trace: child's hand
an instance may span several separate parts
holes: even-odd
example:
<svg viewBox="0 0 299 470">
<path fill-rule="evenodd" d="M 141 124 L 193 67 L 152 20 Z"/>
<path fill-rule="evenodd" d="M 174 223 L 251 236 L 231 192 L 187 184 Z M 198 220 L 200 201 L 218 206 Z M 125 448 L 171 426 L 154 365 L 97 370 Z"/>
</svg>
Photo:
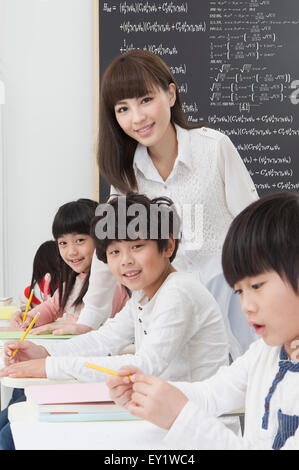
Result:
<svg viewBox="0 0 299 470">
<path fill-rule="evenodd" d="M 8 366 L 1 370 L 0 371 L 0 377 L 5 377 L 5 376 L 17 378 L 45 378 L 47 377 L 46 373 L 45 360 L 44 358 L 42 359 L 37 359 L 14 364 Z"/>
<path fill-rule="evenodd" d="M 32 359 L 43 358 L 47 357 L 49 355 L 46 349 L 42 346 L 37 345 L 30 341 L 24 340 L 26 341 L 15 340 L 7 341 L 4 345 L 4 354 L 3 358 L 6 366 L 15 363 L 19 362 L 28 361 Z M 19 349 L 14 356 L 12 357 L 13 352 L 15 349 Z"/>
<path fill-rule="evenodd" d="M 24 313 L 20 311 L 14 313 L 11 318 L 10 322 L 10 326 L 18 328 L 27 329 L 27 328 L 33 319 L 36 314 L 36 310 L 35 312 L 35 314 L 33 310 L 29 311 L 28 311 L 25 322 L 23 324 L 23 319 Z"/>
<path fill-rule="evenodd" d="M 133 382 L 133 392 L 131 396 L 131 400 L 127 407 L 129 412 L 134 415 L 147 420 L 165 429 L 169 429 L 187 402 L 187 398 L 180 390 L 161 379 L 153 376 L 142 374 L 137 374 L 130 377 Z"/>
<path fill-rule="evenodd" d="M 23 321 L 22 323 L 23 316 L 23 312 L 19 311 L 13 313 L 10 322 L 10 326 L 13 327 L 20 329 L 18 328 L 23 328 Z"/>
<path fill-rule="evenodd" d="M 81 334 L 88 333 L 86 332 L 92 331 L 90 327 L 82 324 L 78 324 L 73 322 L 53 322 L 33 329 L 30 333 L 34 335 L 44 334 L 45 333 L 52 332 L 53 335 Z"/>
<path fill-rule="evenodd" d="M 137 367 L 131 366 L 125 366 L 120 368 L 118 372 L 118 376 L 113 376 L 108 378 L 106 382 L 109 389 L 111 399 L 118 405 L 123 407 L 127 407 L 131 400 L 132 392 L 133 392 L 131 379 L 128 377 L 133 375 L 131 374 L 142 373 Z"/>
</svg>

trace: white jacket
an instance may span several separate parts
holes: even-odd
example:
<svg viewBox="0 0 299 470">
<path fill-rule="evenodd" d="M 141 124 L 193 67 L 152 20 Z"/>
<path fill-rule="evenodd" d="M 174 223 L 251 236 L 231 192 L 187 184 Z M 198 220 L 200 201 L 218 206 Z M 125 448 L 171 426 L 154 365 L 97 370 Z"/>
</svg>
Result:
<svg viewBox="0 0 299 470">
<path fill-rule="evenodd" d="M 49 342 L 47 348 L 51 356 L 46 359 L 47 378 L 60 379 L 74 377 L 82 381 L 106 381 L 107 375 L 86 367 L 87 362 L 94 363 L 107 368 L 117 370 L 124 365 L 135 365 L 147 373 L 157 375 L 168 380 L 184 380 L 189 381 L 202 380 L 214 374 L 220 366 L 227 363 L 228 355 L 227 339 L 223 322 L 218 305 L 206 288 L 200 284 L 193 274 L 172 272 L 149 302 L 141 291 L 135 292 L 125 306 L 113 319 L 109 319 L 100 329 L 65 341 Z M 136 354 L 116 355 L 124 348 L 135 340 Z"/>
<path fill-rule="evenodd" d="M 279 369 L 278 364 L 281 347 L 267 346 L 261 338 L 252 344 L 247 352 L 230 366 L 220 368 L 216 375 L 207 380 L 200 383 L 173 383 L 187 396 L 189 400 L 172 426 L 165 439 L 165 443 L 171 448 L 190 449 L 271 449 L 278 429 L 278 410 L 287 415 L 299 415 L 299 372 L 288 371 L 282 380 L 278 384 L 270 400 L 268 429 L 262 429 L 262 420 L 265 410 L 265 400 L 274 379 Z M 245 424 L 244 437 L 239 437 L 225 427 L 217 417 L 245 406 Z M 282 449 L 299 449 L 299 428 L 294 436 L 287 439 Z"/>
</svg>

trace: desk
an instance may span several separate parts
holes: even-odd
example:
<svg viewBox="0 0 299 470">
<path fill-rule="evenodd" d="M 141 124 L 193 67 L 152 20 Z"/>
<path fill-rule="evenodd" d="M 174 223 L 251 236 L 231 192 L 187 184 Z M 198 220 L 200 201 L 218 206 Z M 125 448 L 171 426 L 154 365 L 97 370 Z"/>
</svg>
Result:
<svg viewBox="0 0 299 470">
<path fill-rule="evenodd" d="M 167 450 L 163 443 L 163 438 L 166 434 L 166 431 L 146 421 L 128 421 L 108 422 L 103 422 L 58 423 L 22 422 L 16 422 L 10 423 L 16 450 L 125 450 L 132 450 L 141 449 L 145 450 L 162 449 Z"/>
<path fill-rule="evenodd" d="M 35 385 L 54 383 L 66 383 L 75 381 L 75 379 L 55 380 L 42 379 L 34 378 L 33 379 L 27 378 L 20 378 L 22 379 L 5 377 L 0 379 L 0 400 L 1 410 L 6 408 L 11 398 L 13 389 L 16 388 L 24 388 L 27 386 L 37 384 Z M 62 341 L 65 339 L 61 338 L 41 339 L 37 336 L 38 337 L 30 338 L 30 341 L 43 346 L 46 347 L 48 342 L 55 341 Z M 135 350 L 135 345 L 129 345 L 121 351 L 120 354 L 134 354 Z M 3 347 L 5 341 L 0 340 L 0 369 L 4 367 L 4 363 L 2 359 Z"/>
<path fill-rule="evenodd" d="M 164 446 L 163 439 L 168 432 L 146 421 L 113 421 L 91 422 L 74 422 L 70 423 L 62 422 L 52 423 L 32 421 L 32 417 L 29 415 L 27 421 L 11 421 L 11 428 L 16 450 L 156 450 L 177 450 Z M 20 403 L 12 406 L 22 406 L 26 403 Z M 228 416 L 235 416 L 233 413 Z M 187 450 L 197 450 L 190 448 Z M 236 414 L 241 413 L 238 410 Z"/>
<path fill-rule="evenodd" d="M 0 400 L 1 410 L 6 408 L 11 398 L 12 394 L 14 388 L 23 388 L 30 385 L 37 384 L 46 384 L 54 382 L 47 379 L 25 378 L 27 379 L 19 378 L 2 377 L 4 378 L 0 378 Z M 37 337 L 29 340 L 39 345 L 46 346 L 49 341 L 61 341 L 65 339 L 54 338 L 56 339 L 41 339 Z M 4 368 L 4 363 L 2 357 L 5 340 L 0 340 L 0 369 Z M 56 382 L 68 382 L 68 380 L 62 381 L 53 381 Z M 69 379 L 71 381 L 74 379 Z"/>
<path fill-rule="evenodd" d="M 55 380 L 43 378 L 18 378 L 4 377 L 0 379 L 1 383 L 1 411 L 7 407 L 12 395 L 13 389 L 16 388 L 23 388 L 34 385 L 46 385 L 58 383 L 68 383 L 75 382 L 75 379 Z"/>
</svg>

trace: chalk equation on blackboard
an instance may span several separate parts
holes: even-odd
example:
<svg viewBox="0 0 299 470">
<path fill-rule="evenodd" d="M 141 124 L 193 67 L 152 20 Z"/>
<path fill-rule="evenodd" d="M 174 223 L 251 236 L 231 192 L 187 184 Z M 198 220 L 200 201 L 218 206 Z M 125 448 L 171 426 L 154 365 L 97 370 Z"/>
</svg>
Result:
<svg viewBox="0 0 299 470">
<path fill-rule="evenodd" d="M 265 155 L 264 155 L 257 158 L 258 157 L 251 157 L 253 156 L 248 157 L 244 157 L 244 163 L 252 164 L 253 163 L 258 163 L 264 166 L 267 165 L 278 165 L 285 164 L 289 165 L 292 163 L 292 159 L 290 156 L 274 157 L 269 157 Z"/>
<path fill-rule="evenodd" d="M 261 136 L 284 136 L 295 137 L 293 136 L 299 137 L 299 129 L 290 128 L 280 128 L 276 129 L 266 128 L 258 128 L 252 127 L 250 128 L 234 128 L 226 130 L 226 134 L 230 136 L 250 136 L 254 137 Z"/>
<path fill-rule="evenodd" d="M 210 48 L 211 91 L 210 98 L 212 106 L 227 106 L 236 105 L 241 110 L 249 112 L 254 106 L 262 106 L 267 102 L 283 102 L 287 99 L 294 105 L 299 103 L 299 82 L 288 70 L 281 74 L 272 74 L 271 69 L 271 59 L 275 60 L 283 55 L 283 49 L 288 45 L 285 32 L 287 28 L 294 27 L 299 24 L 299 17 L 292 17 L 286 12 L 282 17 L 281 12 L 275 11 L 275 1 L 255 1 L 211 1 L 209 13 L 210 25 L 209 34 Z M 240 61 L 240 68 L 236 67 Z"/>
<path fill-rule="evenodd" d="M 136 33 L 169 33 L 173 32 L 182 33 L 205 33 L 207 30 L 207 26 L 205 22 L 195 23 L 190 23 L 178 21 L 174 23 L 160 23 L 157 21 L 152 22 L 148 21 L 145 21 L 137 23 L 133 23 L 130 21 L 126 21 L 121 23 L 119 27 L 122 32 L 127 34 Z"/>
<path fill-rule="evenodd" d="M 278 181 L 280 182 L 274 183 L 268 183 L 270 182 L 262 183 L 255 183 L 255 186 L 258 191 L 268 192 L 283 191 L 298 191 L 299 189 L 299 183 L 295 183 L 290 181 L 286 182 Z"/>
<path fill-rule="evenodd" d="M 163 44 L 164 43 L 156 44 L 152 44 L 154 43 L 150 44 L 144 44 L 142 48 L 144 50 L 146 50 L 157 55 L 161 56 L 170 55 L 168 56 L 177 55 L 179 52 L 176 45 L 171 45 L 171 46 Z M 119 50 L 121 54 L 129 52 L 129 51 L 137 48 L 134 44 L 133 42 L 127 43 L 126 39 L 124 39 L 122 44 L 119 49 Z"/>
<path fill-rule="evenodd" d="M 146 1 L 148 2 L 120 2 L 118 6 L 114 4 L 115 5 L 110 5 L 106 2 L 103 3 L 103 11 L 109 13 L 119 12 L 119 13 L 124 15 L 131 14 L 160 14 L 169 14 L 188 13 L 188 2 L 179 3 L 171 2 L 154 3 Z"/>
<path fill-rule="evenodd" d="M 209 115 L 208 122 L 213 125 L 218 124 L 223 124 L 234 123 L 232 124 L 264 123 L 268 124 L 287 123 L 292 124 L 295 118 L 291 115 L 284 116 L 271 114 L 271 115 L 264 114 L 259 116 L 241 115 L 236 115 L 230 114 L 224 115 L 220 115 L 212 114 L 214 115 Z"/>
</svg>

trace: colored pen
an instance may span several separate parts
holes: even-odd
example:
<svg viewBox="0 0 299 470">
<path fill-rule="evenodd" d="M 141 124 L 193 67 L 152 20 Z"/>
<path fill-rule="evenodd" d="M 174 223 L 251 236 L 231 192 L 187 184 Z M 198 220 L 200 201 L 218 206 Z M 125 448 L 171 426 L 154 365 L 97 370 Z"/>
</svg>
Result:
<svg viewBox="0 0 299 470">
<path fill-rule="evenodd" d="M 31 302 L 34 290 L 33 292 L 33 289 L 32 289 L 29 297 L 25 312 L 23 318 L 23 323 L 25 322 L 27 315 Z"/>
<path fill-rule="evenodd" d="M 39 317 L 40 313 L 38 312 L 32 320 L 30 324 L 24 333 L 20 340 L 21 341 L 23 341 L 26 337 L 29 332 L 32 328 L 38 317 Z M 18 350 L 19 349 L 15 349 L 12 354 L 12 357 L 14 357 L 14 356 Z"/>
</svg>

